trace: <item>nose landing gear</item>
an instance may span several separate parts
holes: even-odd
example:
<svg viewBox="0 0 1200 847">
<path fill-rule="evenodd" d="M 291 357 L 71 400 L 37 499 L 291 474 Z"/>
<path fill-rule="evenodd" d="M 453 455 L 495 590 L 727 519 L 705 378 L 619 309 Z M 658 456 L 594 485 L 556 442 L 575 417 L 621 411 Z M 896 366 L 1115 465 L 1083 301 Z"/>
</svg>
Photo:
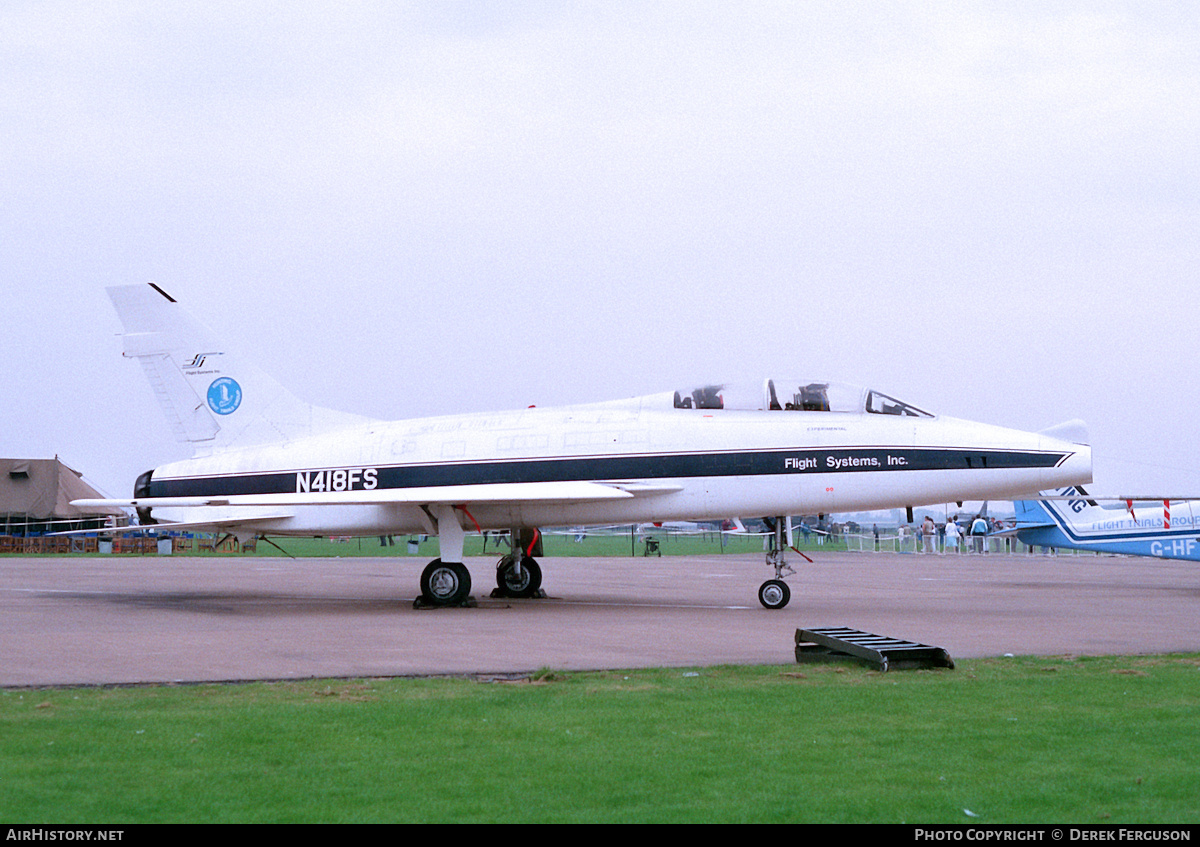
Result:
<svg viewBox="0 0 1200 847">
<path fill-rule="evenodd" d="M 790 587 L 783 580 L 784 576 L 796 573 L 786 562 L 785 551 L 790 545 L 791 539 L 790 519 L 781 516 L 765 520 L 768 526 L 773 529 L 772 543 L 766 557 L 766 564 L 774 569 L 775 577 L 761 584 L 758 595 L 760 602 L 766 609 L 782 609 L 790 602 Z M 802 556 L 805 554 L 795 551 Z"/>
</svg>

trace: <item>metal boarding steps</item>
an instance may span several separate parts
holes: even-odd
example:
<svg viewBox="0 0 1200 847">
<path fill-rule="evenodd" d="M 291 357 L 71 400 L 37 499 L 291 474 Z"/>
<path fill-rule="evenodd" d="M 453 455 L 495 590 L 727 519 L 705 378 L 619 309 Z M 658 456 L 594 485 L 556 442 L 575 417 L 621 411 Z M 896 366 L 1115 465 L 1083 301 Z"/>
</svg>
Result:
<svg viewBox="0 0 1200 847">
<path fill-rule="evenodd" d="M 849 659 L 858 660 L 880 671 L 941 667 L 953 669 L 954 663 L 947 651 L 943 648 L 906 641 L 844 627 L 822 627 L 808 630 L 796 629 L 796 662 L 831 661 Z"/>
</svg>

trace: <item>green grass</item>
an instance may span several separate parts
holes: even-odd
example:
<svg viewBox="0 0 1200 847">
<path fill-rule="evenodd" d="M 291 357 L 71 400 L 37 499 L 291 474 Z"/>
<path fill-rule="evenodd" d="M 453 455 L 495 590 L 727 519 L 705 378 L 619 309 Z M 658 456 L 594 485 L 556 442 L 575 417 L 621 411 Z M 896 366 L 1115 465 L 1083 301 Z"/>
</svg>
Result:
<svg viewBox="0 0 1200 847">
<path fill-rule="evenodd" d="M 1200 656 L 980 660 L 961 663 L 957 670 L 877 673 L 849 664 L 540 674 L 537 681 L 489 683 L 463 679 L 384 679 L 164 687 L 0 691 L 0 818 L 7 823 L 272 822 L 623 822 L 1194 823 L 1200 816 L 1200 795 L 1195 786 L 1196 727 L 1200 722 Z"/>
</svg>

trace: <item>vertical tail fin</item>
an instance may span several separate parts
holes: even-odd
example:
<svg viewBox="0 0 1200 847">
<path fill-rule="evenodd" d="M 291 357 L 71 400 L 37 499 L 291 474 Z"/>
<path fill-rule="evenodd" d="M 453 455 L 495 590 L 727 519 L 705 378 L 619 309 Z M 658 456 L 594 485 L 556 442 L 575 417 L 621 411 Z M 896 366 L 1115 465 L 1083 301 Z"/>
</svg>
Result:
<svg viewBox="0 0 1200 847">
<path fill-rule="evenodd" d="M 106 289 L 124 326 L 124 356 L 140 360 L 156 396 L 177 437 L 203 451 L 290 440 L 370 421 L 366 418 L 316 407 L 302 401 L 271 377 L 227 351 L 225 344 L 156 285 L 115 286 Z"/>
<path fill-rule="evenodd" d="M 1014 501 L 1015 519 L 1017 528 L 1028 528 L 1054 525 L 1053 519 L 1041 501 Z"/>
</svg>

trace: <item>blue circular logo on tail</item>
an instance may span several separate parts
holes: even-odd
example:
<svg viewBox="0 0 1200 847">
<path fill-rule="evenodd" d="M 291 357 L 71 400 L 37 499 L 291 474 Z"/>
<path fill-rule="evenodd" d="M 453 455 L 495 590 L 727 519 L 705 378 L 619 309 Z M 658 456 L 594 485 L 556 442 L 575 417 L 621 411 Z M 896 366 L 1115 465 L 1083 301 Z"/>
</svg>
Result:
<svg viewBox="0 0 1200 847">
<path fill-rule="evenodd" d="M 207 393 L 207 402 L 212 411 L 220 415 L 228 415 L 237 410 L 242 400 L 242 390 L 239 384 L 233 378 L 221 377 L 212 382 Z"/>
</svg>

